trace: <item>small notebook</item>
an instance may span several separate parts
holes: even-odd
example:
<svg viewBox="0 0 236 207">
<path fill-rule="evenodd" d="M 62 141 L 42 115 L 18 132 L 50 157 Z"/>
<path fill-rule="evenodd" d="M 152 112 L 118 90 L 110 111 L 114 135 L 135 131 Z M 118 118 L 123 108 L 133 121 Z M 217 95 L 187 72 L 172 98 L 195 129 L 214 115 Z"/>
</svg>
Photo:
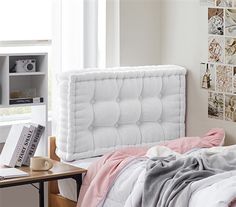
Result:
<svg viewBox="0 0 236 207">
<path fill-rule="evenodd" d="M 20 177 L 29 176 L 29 174 L 21 170 L 14 168 L 0 168 L 0 180 L 8 179 L 11 178 L 15 178 Z"/>
</svg>

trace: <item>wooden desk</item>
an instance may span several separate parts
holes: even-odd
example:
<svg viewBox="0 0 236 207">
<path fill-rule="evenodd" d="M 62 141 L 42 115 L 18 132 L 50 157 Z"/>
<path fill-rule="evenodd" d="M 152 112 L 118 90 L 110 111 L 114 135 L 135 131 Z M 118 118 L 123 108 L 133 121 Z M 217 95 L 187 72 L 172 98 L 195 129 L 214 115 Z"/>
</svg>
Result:
<svg viewBox="0 0 236 207">
<path fill-rule="evenodd" d="M 77 195 L 79 195 L 80 188 L 82 183 L 82 173 L 86 173 L 86 170 L 81 168 L 76 167 L 56 161 L 53 161 L 54 166 L 51 170 L 47 171 L 33 171 L 28 167 L 20 167 L 19 169 L 28 173 L 29 173 L 29 176 L 10 179 L 7 179 L 0 181 L 0 188 L 10 187 L 28 184 L 32 184 L 37 183 L 39 184 L 39 187 L 33 186 L 38 189 L 39 193 L 39 205 L 40 207 L 44 207 L 44 183 L 48 181 L 57 180 L 68 178 L 72 178 L 76 181 L 77 185 Z"/>
</svg>

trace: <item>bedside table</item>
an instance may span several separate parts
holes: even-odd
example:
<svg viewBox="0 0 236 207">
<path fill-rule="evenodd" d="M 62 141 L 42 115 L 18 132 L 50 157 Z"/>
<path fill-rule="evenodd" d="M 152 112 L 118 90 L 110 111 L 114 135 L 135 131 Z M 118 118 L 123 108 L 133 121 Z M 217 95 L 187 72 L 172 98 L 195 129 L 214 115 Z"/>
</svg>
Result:
<svg viewBox="0 0 236 207">
<path fill-rule="evenodd" d="M 61 162 L 55 161 L 53 159 L 53 168 L 48 171 L 33 171 L 28 167 L 23 167 L 17 168 L 25 172 L 29 173 L 29 176 L 25 177 L 21 177 L 17 178 L 7 179 L 0 181 L 0 188 L 10 187 L 23 185 L 28 184 L 30 184 L 37 188 L 39 192 L 39 207 L 44 207 L 44 183 L 48 181 L 64 179 L 69 178 L 71 178 L 75 180 L 77 185 L 77 197 L 79 194 L 80 189 L 82 182 L 82 174 L 87 172 L 87 170 L 69 165 Z M 39 187 L 34 186 L 35 182 L 39 184 Z"/>
</svg>

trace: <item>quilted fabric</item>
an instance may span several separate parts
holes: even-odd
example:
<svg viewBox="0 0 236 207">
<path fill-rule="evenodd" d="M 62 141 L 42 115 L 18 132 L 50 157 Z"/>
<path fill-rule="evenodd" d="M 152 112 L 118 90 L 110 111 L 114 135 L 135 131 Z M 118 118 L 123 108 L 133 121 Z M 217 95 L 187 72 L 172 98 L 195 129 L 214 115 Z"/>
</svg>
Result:
<svg viewBox="0 0 236 207">
<path fill-rule="evenodd" d="M 152 146 L 160 141 L 173 139 L 184 136 L 185 130 L 185 78 L 186 70 L 181 66 L 154 66 L 132 67 L 105 69 L 90 69 L 79 71 L 73 71 L 60 74 L 58 78 L 59 94 L 59 103 L 57 145 L 57 155 L 64 160 L 68 161 L 101 155 L 107 152 L 121 147 L 134 146 Z"/>
</svg>

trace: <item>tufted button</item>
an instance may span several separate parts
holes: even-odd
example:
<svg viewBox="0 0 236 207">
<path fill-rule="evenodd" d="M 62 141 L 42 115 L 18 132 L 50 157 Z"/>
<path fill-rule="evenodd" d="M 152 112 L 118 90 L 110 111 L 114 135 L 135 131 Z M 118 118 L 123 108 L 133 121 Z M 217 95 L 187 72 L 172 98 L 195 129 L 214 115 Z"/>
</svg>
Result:
<svg viewBox="0 0 236 207">
<path fill-rule="evenodd" d="M 143 98 L 140 94 L 139 99 L 140 100 L 144 99 Z"/>
<path fill-rule="evenodd" d="M 158 121 L 160 124 L 162 121 L 161 117 Z"/>
<path fill-rule="evenodd" d="M 138 121 L 135 123 L 139 126 L 142 124 L 140 123 L 142 122 Z"/>
<path fill-rule="evenodd" d="M 93 99 L 89 102 L 92 104 L 95 104 L 95 99 Z"/>
<path fill-rule="evenodd" d="M 93 126 L 89 126 L 88 130 L 89 129 L 91 132 L 93 130 Z"/>
<path fill-rule="evenodd" d="M 117 124 L 116 122 L 115 127 L 118 128 L 119 126 L 118 122 Z"/>
<path fill-rule="evenodd" d="M 162 93 L 160 93 L 159 96 L 159 98 L 162 98 Z"/>
<path fill-rule="evenodd" d="M 120 102 L 120 98 L 117 98 L 116 101 L 119 102 Z"/>
</svg>

